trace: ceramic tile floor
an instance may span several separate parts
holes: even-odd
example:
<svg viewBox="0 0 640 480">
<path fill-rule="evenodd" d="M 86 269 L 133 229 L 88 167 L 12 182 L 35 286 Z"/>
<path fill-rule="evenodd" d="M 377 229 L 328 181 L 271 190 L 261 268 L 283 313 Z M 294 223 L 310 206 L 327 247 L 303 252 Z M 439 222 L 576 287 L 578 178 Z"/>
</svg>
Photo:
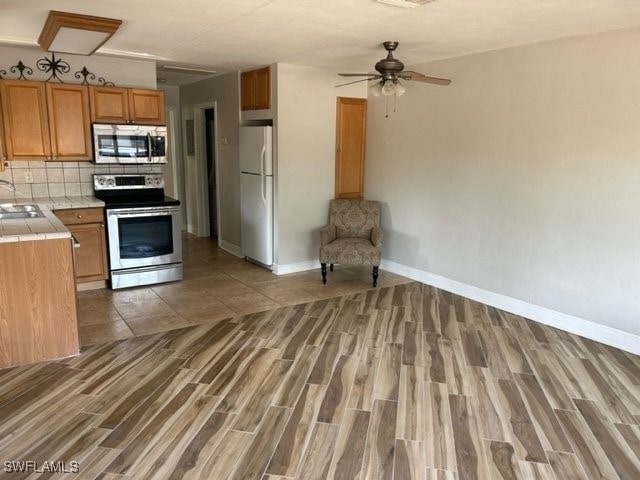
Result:
<svg viewBox="0 0 640 480">
<path fill-rule="evenodd" d="M 277 276 L 265 269 L 233 255 L 219 248 L 214 238 L 202 238 L 187 234 L 183 234 L 184 281 L 119 290 L 100 289 L 78 293 L 78 313 L 81 346 L 85 346 L 181 328 L 189 325 L 202 324 L 238 315 L 355 293 L 371 289 L 371 272 L 369 267 L 355 266 L 336 266 L 334 272 L 329 272 L 327 284 L 322 284 L 319 268 L 308 272 Z M 407 278 L 380 270 L 378 288 L 409 282 Z"/>
</svg>

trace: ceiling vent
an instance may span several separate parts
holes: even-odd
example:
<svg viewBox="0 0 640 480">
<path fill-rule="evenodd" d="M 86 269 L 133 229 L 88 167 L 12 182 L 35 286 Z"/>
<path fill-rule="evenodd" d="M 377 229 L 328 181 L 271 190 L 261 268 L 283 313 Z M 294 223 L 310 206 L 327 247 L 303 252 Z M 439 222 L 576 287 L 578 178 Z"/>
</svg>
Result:
<svg viewBox="0 0 640 480">
<path fill-rule="evenodd" d="M 217 72 L 214 70 L 204 68 L 190 67 L 174 65 L 161 65 L 157 67 L 157 71 L 162 71 L 180 73 L 184 74 L 205 75 L 212 75 Z"/>
<path fill-rule="evenodd" d="M 435 0 L 376 0 L 381 3 L 408 9 L 415 8 L 434 1 Z"/>
</svg>

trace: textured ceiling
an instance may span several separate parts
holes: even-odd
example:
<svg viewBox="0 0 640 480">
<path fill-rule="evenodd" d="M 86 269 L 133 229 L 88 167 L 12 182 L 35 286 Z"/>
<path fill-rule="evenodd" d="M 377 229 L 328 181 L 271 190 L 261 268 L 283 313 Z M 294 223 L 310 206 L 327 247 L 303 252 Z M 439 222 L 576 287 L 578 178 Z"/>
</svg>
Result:
<svg viewBox="0 0 640 480">
<path fill-rule="evenodd" d="M 98 52 L 121 55 L 147 54 L 160 63 L 204 66 L 223 72 L 278 62 L 333 68 L 349 71 L 371 70 L 373 63 L 383 57 L 382 40 L 400 41 L 397 57 L 409 65 L 422 62 L 576 35 L 640 26 L 640 0 L 437 0 L 415 9 L 402 9 L 368 0 L 184 0 L 110 0 L 102 2 L 89 2 L 85 0 L 0 0 L 0 44 L 36 45 L 36 41 L 49 10 L 57 10 L 123 19 L 123 26 Z"/>
</svg>

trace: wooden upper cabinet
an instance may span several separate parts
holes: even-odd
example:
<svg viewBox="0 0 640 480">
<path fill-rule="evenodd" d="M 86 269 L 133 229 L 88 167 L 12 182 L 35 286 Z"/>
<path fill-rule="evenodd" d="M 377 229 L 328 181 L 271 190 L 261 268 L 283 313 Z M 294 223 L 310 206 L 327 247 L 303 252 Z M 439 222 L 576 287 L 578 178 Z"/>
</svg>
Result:
<svg viewBox="0 0 640 480">
<path fill-rule="evenodd" d="M 246 72 L 241 72 L 241 110 L 254 110 L 255 95 L 255 91 L 256 83 L 254 78 L 255 76 L 255 71 L 250 71 Z"/>
<path fill-rule="evenodd" d="M 271 96 L 270 67 L 266 67 L 255 71 L 256 79 L 255 108 L 256 110 L 265 109 L 269 109 L 271 106 Z"/>
<path fill-rule="evenodd" d="M 83 85 L 71 85 L 47 83 L 46 88 L 48 108 L 48 115 L 51 139 L 52 160 L 60 161 L 67 160 L 92 160 L 88 87 Z"/>
<path fill-rule="evenodd" d="M 4 144 L 4 134 L 2 116 L 0 113 L 0 172 L 4 171 L 6 158 L 6 154 Z M 1 112 L 1 108 L 0 106 L 0 110 Z M 1 98 L 0 101 L 1 103 Z"/>
<path fill-rule="evenodd" d="M 130 120 L 134 123 L 141 124 L 165 125 L 164 92 L 161 90 L 133 89 L 128 89 L 129 107 Z"/>
<path fill-rule="evenodd" d="M 115 87 L 108 87 L 90 86 L 91 120 L 97 123 L 130 123 L 164 125 L 165 121 L 164 114 L 164 92 L 160 90 L 134 89 Z"/>
<path fill-rule="evenodd" d="M 7 160 L 51 159 L 51 152 L 45 83 L 41 82 L 14 80 L 0 80 L 0 98 L 2 98 L 2 114 L 4 125 L 4 134 Z"/>
<path fill-rule="evenodd" d="M 363 198 L 364 163 L 366 118 L 366 99 L 337 97 L 336 129 L 335 198 Z"/>
<path fill-rule="evenodd" d="M 270 67 L 265 67 L 260 69 L 243 72 L 241 74 L 241 110 L 262 110 L 271 108 L 271 72 Z"/>
<path fill-rule="evenodd" d="M 106 87 L 90 86 L 89 91 L 90 95 L 91 117 L 91 122 L 108 123 L 126 123 L 129 119 L 128 93 L 126 88 L 114 87 Z"/>
</svg>

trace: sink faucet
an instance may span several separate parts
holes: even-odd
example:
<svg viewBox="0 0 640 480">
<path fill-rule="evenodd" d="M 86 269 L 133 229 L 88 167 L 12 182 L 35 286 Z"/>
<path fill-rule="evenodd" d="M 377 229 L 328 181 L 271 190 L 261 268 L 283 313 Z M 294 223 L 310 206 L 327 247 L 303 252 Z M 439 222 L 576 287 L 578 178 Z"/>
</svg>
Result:
<svg viewBox="0 0 640 480">
<path fill-rule="evenodd" d="M 14 184 L 13 183 L 6 180 L 4 180 L 0 179 L 0 185 L 6 185 L 5 188 L 7 188 L 12 191 L 16 191 L 16 188 Z"/>
</svg>

